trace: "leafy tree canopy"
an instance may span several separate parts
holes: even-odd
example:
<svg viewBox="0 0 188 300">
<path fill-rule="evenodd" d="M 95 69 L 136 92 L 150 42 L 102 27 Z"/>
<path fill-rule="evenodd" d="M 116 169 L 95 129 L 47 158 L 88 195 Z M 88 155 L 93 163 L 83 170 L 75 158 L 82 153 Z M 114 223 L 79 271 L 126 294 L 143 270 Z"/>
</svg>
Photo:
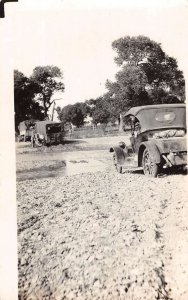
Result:
<svg viewBox="0 0 188 300">
<path fill-rule="evenodd" d="M 72 105 L 68 105 L 61 109 L 58 106 L 57 111 L 59 120 L 60 120 L 64 123 L 69 122 L 78 127 L 82 127 L 80 126 L 84 125 L 84 120 L 87 116 L 89 112 L 89 111 L 88 107 L 86 103 L 76 103 Z"/>
<path fill-rule="evenodd" d="M 44 118 L 44 114 L 42 111 L 42 107 L 36 102 L 33 99 L 35 91 L 35 88 L 32 82 L 21 72 L 15 69 L 14 74 L 14 99 L 15 121 L 15 126 L 16 130 L 17 130 L 19 123 L 22 121 L 30 119 L 34 119 L 43 120 Z"/>
<path fill-rule="evenodd" d="M 89 104 L 90 110 L 90 116 L 92 117 L 93 121 L 93 123 L 97 125 L 99 123 L 103 124 L 107 124 L 110 120 L 112 116 L 111 112 L 110 111 L 110 102 L 106 101 L 107 100 L 103 97 L 100 97 L 96 99 L 91 99 L 87 101 L 88 106 Z"/>
<path fill-rule="evenodd" d="M 121 67 L 120 71 L 116 74 L 116 80 L 114 83 L 107 80 L 106 85 L 109 95 L 114 101 L 114 105 L 118 112 L 125 110 L 133 106 L 161 103 L 183 102 L 185 99 L 185 83 L 182 71 L 178 69 L 177 61 L 173 58 L 166 55 L 159 44 L 151 40 L 147 37 L 143 36 L 133 37 L 127 36 L 114 41 L 112 44 L 113 49 L 117 52 L 117 56 L 114 61 Z"/>
<path fill-rule="evenodd" d="M 53 102 L 52 99 L 51 99 L 55 92 L 63 92 L 65 88 L 63 83 L 62 80 L 63 76 L 61 71 L 58 67 L 54 66 L 39 66 L 34 69 L 30 79 L 33 83 L 35 86 L 35 96 L 38 101 L 40 101 L 44 109 L 44 113 L 46 117 L 48 116 L 48 112 Z"/>
</svg>

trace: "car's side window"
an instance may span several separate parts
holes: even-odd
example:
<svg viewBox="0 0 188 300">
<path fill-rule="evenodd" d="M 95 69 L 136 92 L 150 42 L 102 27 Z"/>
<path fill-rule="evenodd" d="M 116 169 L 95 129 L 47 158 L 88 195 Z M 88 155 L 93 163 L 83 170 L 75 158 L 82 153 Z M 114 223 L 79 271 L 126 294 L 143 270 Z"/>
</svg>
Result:
<svg viewBox="0 0 188 300">
<path fill-rule="evenodd" d="M 139 133 L 140 135 L 141 130 L 141 126 L 139 121 L 136 117 L 134 123 L 134 136 L 137 137 L 138 135 Z"/>
</svg>

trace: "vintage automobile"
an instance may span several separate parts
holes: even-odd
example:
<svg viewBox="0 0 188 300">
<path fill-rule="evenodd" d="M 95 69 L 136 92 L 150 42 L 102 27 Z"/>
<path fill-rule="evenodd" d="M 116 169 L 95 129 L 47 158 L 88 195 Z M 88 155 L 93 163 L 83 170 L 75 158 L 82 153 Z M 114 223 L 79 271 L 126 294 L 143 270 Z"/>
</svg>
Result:
<svg viewBox="0 0 188 300">
<path fill-rule="evenodd" d="M 162 104 L 160 105 L 153 105 L 134 107 L 129 110 L 122 118 L 129 118 L 131 129 L 130 145 L 126 145 L 124 142 L 120 142 L 119 145 L 110 148 L 110 152 L 113 152 L 113 161 L 116 168 L 119 173 L 122 173 L 123 166 L 131 166 L 142 167 L 145 175 L 156 177 L 164 169 L 178 166 L 187 169 L 187 151 L 186 128 L 186 108 L 185 104 Z"/>
<path fill-rule="evenodd" d="M 55 144 L 59 144 L 63 142 L 65 134 L 64 129 L 61 123 L 52 121 L 37 121 L 35 124 L 32 137 L 32 146 L 34 147 L 35 145 L 38 146 Z"/>
<path fill-rule="evenodd" d="M 27 120 L 20 122 L 18 126 L 19 134 L 18 138 L 17 138 L 19 142 L 24 141 L 24 142 L 29 141 L 31 141 L 32 131 L 33 126 L 34 128 L 35 120 L 31 119 L 33 120 Z"/>
</svg>

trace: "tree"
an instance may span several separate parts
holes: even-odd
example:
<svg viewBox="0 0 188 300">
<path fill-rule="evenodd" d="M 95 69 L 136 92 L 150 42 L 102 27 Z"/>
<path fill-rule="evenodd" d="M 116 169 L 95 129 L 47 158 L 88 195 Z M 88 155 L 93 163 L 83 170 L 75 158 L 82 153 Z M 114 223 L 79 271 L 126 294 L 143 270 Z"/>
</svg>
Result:
<svg viewBox="0 0 188 300">
<path fill-rule="evenodd" d="M 128 110 L 130 107 L 135 106 L 162 103 L 172 103 L 183 102 L 185 99 L 185 82 L 182 71 L 178 70 L 178 66 L 175 59 L 166 55 L 159 44 L 151 40 L 147 37 L 143 36 L 133 37 L 127 36 L 117 40 L 112 43 L 112 48 L 117 52 L 117 56 L 114 61 L 121 67 L 120 71 L 116 74 L 116 81 L 112 82 L 107 79 L 106 86 L 109 98 L 116 110 L 116 114 L 119 114 L 119 119 L 121 119 L 121 112 Z"/>
<path fill-rule="evenodd" d="M 34 94 L 35 89 L 32 82 L 21 72 L 15 69 L 14 74 L 14 99 L 15 121 L 15 125 L 16 131 L 20 122 L 25 120 L 32 119 L 43 120 L 44 118 L 44 113 L 42 112 L 42 108 L 38 103 L 33 100 Z"/>
<path fill-rule="evenodd" d="M 65 88 L 63 82 L 62 84 L 62 80 L 63 76 L 61 71 L 58 67 L 54 66 L 39 66 L 34 69 L 30 79 L 33 83 L 35 86 L 35 99 L 42 103 L 44 110 L 45 117 L 49 116 L 48 115 L 49 108 L 50 108 L 53 102 L 52 97 L 56 92 L 63 92 Z"/>
<path fill-rule="evenodd" d="M 96 99 L 91 99 L 87 101 L 86 101 L 88 105 L 90 108 L 90 116 L 92 117 L 93 121 L 93 122 L 96 126 L 98 123 L 104 124 L 107 124 L 110 120 L 111 116 L 110 109 L 110 103 L 103 97 L 99 97 Z"/>
<path fill-rule="evenodd" d="M 115 60 L 118 65 L 122 67 L 122 71 L 117 78 L 117 82 L 119 83 L 123 75 L 129 67 L 129 74 L 131 71 L 131 69 L 136 69 L 144 74 L 146 80 L 145 82 L 145 86 L 143 86 L 143 81 L 140 82 L 142 86 L 152 100 L 153 103 L 163 103 L 169 100 L 177 102 L 183 102 L 185 99 L 185 82 L 182 71 L 178 70 L 177 62 L 174 58 L 167 56 L 162 49 L 160 44 L 155 42 L 151 40 L 147 37 L 143 36 L 133 37 L 127 36 L 117 40 L 112 43 L 112 47 L 118 54 Z M 155 100 L 153 96 L 162 93 L 167 95 L 161 101 L 159 97 Z M 133 81 L 137 76 L 134 70 Z M 138 89 L 134 93 L 138 95 Z M 126 85 L 130 83 L 125 81 Z M 142 104 L 142 101 L 139 102 Z M 136 76 L 135 78 L 134 73 Z"/>
<path fill-rule="evenodd" d="M 80 126 L 84 125 L 84 119 L 85 119 L 89 112 L 88 107 L 86 103 L 74 103 L 76 104 L 66 106 L 61 110 L 58 106 L 57 111 L 59 120 L 60 120 L 64 123 L 69 122 L 78 127 L 82 127 Z"/>
<path fill-rule="evenodd" d="M 112 100 L 113 104 L 116 108 L 116 115 L 132 106 L 136 106 L 140 104 L 140 103 L 145 104 L 149 104 L 149 100 L 145 88 L 148 82 L 147 77 L 144 72 L 140 69 L 134 66 L 123 66 L 122 70 L 117 73 L 116 76 L 116 82 L 112 82 L 108 80 L 106 83 L 106 88 L 107 88 L 109 93 L 108 93 Z"/>
</svg>

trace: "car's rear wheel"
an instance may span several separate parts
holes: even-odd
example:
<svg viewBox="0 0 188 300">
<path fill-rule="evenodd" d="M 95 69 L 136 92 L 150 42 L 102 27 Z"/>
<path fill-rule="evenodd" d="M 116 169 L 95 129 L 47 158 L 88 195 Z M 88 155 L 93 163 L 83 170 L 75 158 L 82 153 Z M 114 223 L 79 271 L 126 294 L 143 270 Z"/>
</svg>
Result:
<svg viewBox="0 0 188 300">
<path fill-rule="evenodd" d="M 142 165 L 143 169 L 145 175 L 152 177 L 157 177 L 159 170 L 159 166 L 154 162 L 153 161 L 153 160 L 147 148 L 146 148 L 143 153 L 142 161 Z"/>
<path fill-rule="evenodd" d="M 122 173 L 122 167 L 118 162 L 118 161 L 116 153 L 113 153 L 113 162 L 115 167 L 118 172 L 118 173 Z"/>
</svg>

